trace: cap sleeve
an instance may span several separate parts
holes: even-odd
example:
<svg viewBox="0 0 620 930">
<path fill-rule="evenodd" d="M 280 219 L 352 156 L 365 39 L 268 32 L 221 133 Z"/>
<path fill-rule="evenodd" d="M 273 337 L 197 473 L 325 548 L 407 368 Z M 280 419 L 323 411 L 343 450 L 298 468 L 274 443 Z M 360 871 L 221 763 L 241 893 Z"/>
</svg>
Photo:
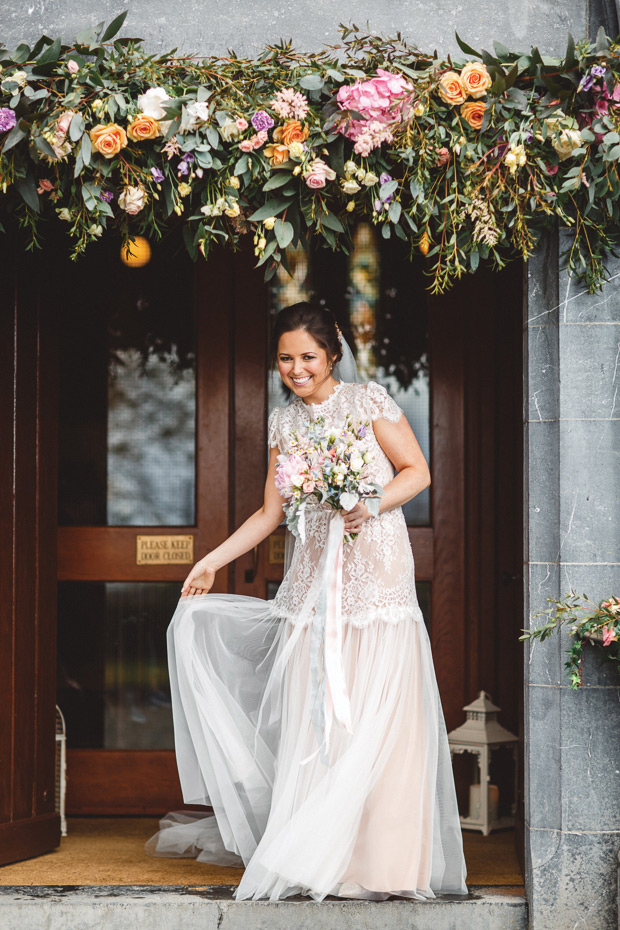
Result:
<svg viewBox="0 0 620 930">
<path fill-rule="evenodd" d="M 278 423 L 278 418 L 279 408 L 275 407 L 271 412 L 268 419 L 268 443 L 270 448 L 279 448 L 280 442 Z"/>
<path fill-rule="evenodd" d="M 403 413 L 401 409 L 388 393 L 385 387 L 375 382 L 371 381 L 367 385 L 366 389 L 368 413 L 372 421 L 383 418 L 391 422 L 397 422 Z"/>
</svg>

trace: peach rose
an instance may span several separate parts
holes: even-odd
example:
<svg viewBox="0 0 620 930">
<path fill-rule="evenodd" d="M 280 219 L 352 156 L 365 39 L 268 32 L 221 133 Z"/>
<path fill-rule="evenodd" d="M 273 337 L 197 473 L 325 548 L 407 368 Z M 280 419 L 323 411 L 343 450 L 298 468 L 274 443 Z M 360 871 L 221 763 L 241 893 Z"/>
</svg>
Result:
<svg viewBox="0 0 620 930">
<path fill-rule="evenodd" d="M 487 70 L 486 66 L 482 63 L 472 61 L 466 64 L 462 70 L 460 76 L 461 84 L 466 94 L 474 98 L 482 97 L 490 87 L 492 83 L 492 79 Z"/>
<path fill-rule="evenodd" d="M 470 126 L 475 129 L 480 129 L 482 124 L 484 115 L 486 108 L 486 104 L 481 101 L 471 101 L 464 103 L 461 107 L 461 113 L 463 117 Z"/>
<path fill-rule="evenodd" d="M 130 139 L 135 142 L 153 139 L 160 135 L 160 129 L 159 122 L 153 117 L 140 112 L 132 121 L 128 126 L 127 133 Z"/>
<path fill-rule="evenodd" d="M 270 144 L 265 146 L 264 153 L 274 166 L 283 164 L 289 161 L 289 153 L 287 148 L 285 145 L 277 144 Z"/>
<path fill-rule="evenodd" d="M 442 76 L 439 83 L 439 94 L 445 102 L 451 105 L 455 105 L 463 103 L 466 98 L 466 94 L 461 83 L 459 74 L 453 71 L 447 71 Z"/>
<path fill-rule="evenodd" d="M 296 120 L 290 120 L 285 123 L 281 130 L 281 140 L 283 144 L 287 146 L 295 142 L 303 142 L 308 138 L 309 132 L 307 126 L 302 126 L 300 122 Z"/>
<path fill-rule="evenodd" d="M 122 148 L 126 147 L 127 143 L 127 137 L 124 129 L 115 123 L 111 123 L 106 125 L 99 124 L 90 131 L 90 136 L 94 149 L 106 158 L 111 158 L 118 154 Z"/>
</svg>

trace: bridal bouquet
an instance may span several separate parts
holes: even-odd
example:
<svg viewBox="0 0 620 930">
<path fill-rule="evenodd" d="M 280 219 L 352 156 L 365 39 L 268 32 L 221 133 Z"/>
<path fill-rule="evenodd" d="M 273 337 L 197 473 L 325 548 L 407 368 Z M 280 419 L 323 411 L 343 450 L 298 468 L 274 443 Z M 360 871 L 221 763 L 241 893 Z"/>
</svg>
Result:
<svg viewBox="0 0 620 930">
<path fill-rule="evenodd" d="M 343 429 L 327 428 L 321 417 L 301 436 L 294 430 L 288 451 L 278 456 L 276 486 L 286 502 L 284 506 L 287 524 L 295 536 L 303 542 L 305 533 L 305 509 L 312 499 L 328 504 L 337 511 L 350 510 L 362 499 L 373 516 L 378 516 L 383 487 L 369 480 L 369 467 L 375 458 L 364 441 L 368 430 L 368 423 L 355 424 L 348 416 Z M 352 541 L 358 534 L 348 534 L 346 538 Z"/>
</svg>

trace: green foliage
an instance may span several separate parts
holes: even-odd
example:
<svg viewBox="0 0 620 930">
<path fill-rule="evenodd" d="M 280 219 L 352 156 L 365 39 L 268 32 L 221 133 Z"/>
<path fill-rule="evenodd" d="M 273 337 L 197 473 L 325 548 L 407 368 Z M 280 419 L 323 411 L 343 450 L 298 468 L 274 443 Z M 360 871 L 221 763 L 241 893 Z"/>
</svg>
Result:
<svg viewBox="0 0 620 930">
<path fill-rule="evenodd" d="M 352 226 L 361 219 L 376 224 L 385 238 L 396 236 L 426 254 L 431 291 L 442 292 L 465 273 L 475 273 L 482 259 L 501 269 L 510 257 L 529 258 L 543 230 L 559 222 L 571 230 L 572 242 L 563 257 L 571 272 L 592 292 L 607 279 L 606 258 L 620 246 L 620 47 L 600 30 L 594 43 L 569 36 L 564 59 L 543 56 L 536 47 L 522 55 L 495 41 L 493 53 L 476 50 L 457 36 L 463 59 L 441 59 L 409 45 L 399 36 L 385 37 L 342 26 L 340 45 L 304 55 L 285 42 L 268 46 L 252 61 L 232 53 L 221 58 L 147 53 L 138 38 L 118 38 L 126 13 L 107 26 L 103 23 L 79 33 L 71 47 L 44 36 L 31 47 L 23 42 L 14 52 L 0 51 L 0 134 L 0 215 L 14 216 L 30 236 L 30 247 L 39 247 L 48 223 L 58 217 L 73 240 L 76 257 L 111 226 L 121 228 L 127 241 L 137 233 L 156 238 L 179 216 L 186 225 L 185 243 L 192 256 L 207 255 L 213 242 L 226 241 L 235 247 L 243 235 L 253 235 L 256 258 L 270 279 L 289 248 L 305 245 L 315 235 L 330 249 L 349 249 Z M 406 81 L 383 122 L 385 139 L 364 148 L 355 137 L 355 125 L 369 126 L 374 115 L 340 107 L 337 92 L 376 77 L 379 68 Z M 476 61 L 484 86 L 450 102 L 441 82 Z M 292 114 L 283 115 L 273 103 L 276 93 L 292 89 L 308 104 L 295 131 Z M 250 118 L 262 109 L 274 123 L 258 141 Z M 106 151 L 96 138 L 101 126 L 120 141 Z M 153 131 L 135 129 L 144 111 L 153 121 Z M 159 88 L 159 99 L 145 104 L 145 93 Z"/>
<path fill-rule="evenodd" d="M 534 615 L 534 619 L 541 617 L 549 617 L 546 623 L 534 629 L 524 630 L 520 640 L 527 641 L 538 639 L 542 642 L 548 638 L 554 631 L 559 632 L 564 624 L 570 623 L 569 636 L 573 639 L 565 665 L 570 678 L 571 687 L 576 689 L 583 685 L 582 661 L 584 645 L 589 642 L 599 649 L 604 660 L 614 663 L 620 673 L 620 598 L 612 596 L 596 605 L 584 594 L 579 596 L 572 590 L 563 600 L 547 599 L 553 606 Z"/>
</svg>

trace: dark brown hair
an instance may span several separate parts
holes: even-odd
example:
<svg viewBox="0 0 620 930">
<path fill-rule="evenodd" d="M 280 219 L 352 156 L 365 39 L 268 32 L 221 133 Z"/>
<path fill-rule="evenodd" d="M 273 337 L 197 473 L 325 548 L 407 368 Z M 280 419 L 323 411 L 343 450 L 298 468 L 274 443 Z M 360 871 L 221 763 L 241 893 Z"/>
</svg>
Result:
<svg viewBox="0 0 620 930">
<path fill-rule="evenodd" d="M 299 302 L 283 309 L 276 315 L 271 334 L 271 356 L 273 365 L 277 365 L 277 357 L 279 341 L 283 334 L 297 330 L 304 330 L 325 350 L 330 361 L 338 362 L 342 357 L 342 351 L 335 319 L 328 309 L 306 302 Z"/>
</svg>

